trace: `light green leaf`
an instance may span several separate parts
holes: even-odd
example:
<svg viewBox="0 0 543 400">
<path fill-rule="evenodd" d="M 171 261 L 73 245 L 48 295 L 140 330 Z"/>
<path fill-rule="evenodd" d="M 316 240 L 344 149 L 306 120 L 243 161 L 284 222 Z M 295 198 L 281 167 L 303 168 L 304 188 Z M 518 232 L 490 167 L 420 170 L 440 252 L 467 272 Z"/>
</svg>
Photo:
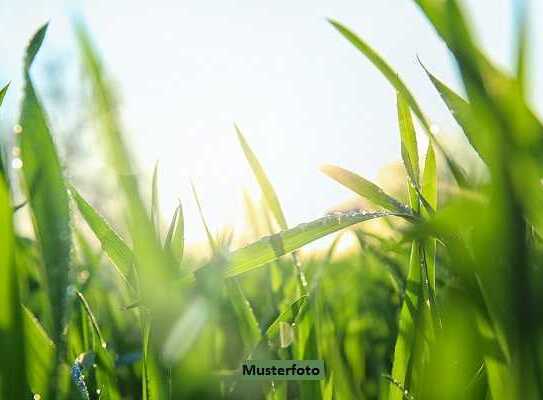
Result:
<svg viewBox="0 0 543 400">
<path fill-rule="evenodd" d="M 37 33 L 31 41 L 26 53 L 25 66 L 25 83 L 24 94 L 19 121 L 22 130 L 19 139 L 23 164 L 23 174 L 27 190 L 32 188 L 32 192 L 28 196 L 34 218 L 33 219 L 36 235 L 39 239 L 47 277 L 47 283 L 53 318 L 53 330 L 55 341 L 59 341 L 63 327 L 70 262 L 71 240 L 70 218 L 69 214 L 68 197 L 59 159 L 43 108 L 35 92 L 29 73 L 29 69 L 43 40 L 47 26 L 43 26 Z"/>
<path fill-rule="evenodd" d="M 151 221 L 155 230 L 158 239 L 160 240 L 160 213 L 159 206 L 158 183 L 158 161 L 155 165 L 153 174 L 152 183 L 152 187 L 151 210 Z"/>
<path fill-rule="evenodd" d="M 225 277 L 233 277 L 259 267 L 282 256 L 300 248 L 306 244 L 332 233 L 355 224 L 365 221 L 386 216 L 398 216 L 411 220 L 415 218 L 411 213 L 391 212 L 376 212 L 354 211 L 353 212 L 337 213 L 321 218 L 309 223 L 299 225 L 295 227 L 261 239 L 247 246 L 232 252 L 229 257 L 229 264 L 225 271 Z"/>
<path fill-rule="evenodd" d="M 184 250 L 184 220 L 182 204 L 180 202 L 175 211 L 169 227 L 167 235 L 165 241 L 164 247 L 170 250 L 176 259 L 179 264 L 182 262 Z"/>
<path fill-rule="evenodd" d="M 118 274 L 126 283 L 130 285 L 128 278 L 133 267 L 134 257 L 133 252 L 121 237 L 114 230 L 107 222 L 103 216 L 98 213 L 79 193 L 73 186 L 70 186 L 70 191 L 81 214 L 89 226 L 96 236 L 105 252 L 112 262 Z"/>
<path fill-rule="evenodd" d="M 406 206 L 384 192 L 380 187 L 352 172 L 337 166 L 327 165 L 320 168 L 322 172 L 323 172 L 331 178 L 350 189 L 361 196 L 369 200 L 376 205 L 392 212 L 404 213 L 408 214 L 412 211 Z"/>
<path fill-rule="evenodd" d="M 397 95 L 397 109 L 401 140 L 401 151 L 404 164 L 408 175 L 414 185 L 419 185 L 420 174 L 419 171 L 419 162 L 417 141 L 410 110 L 409 103 L 405 97 L 399 92 Z"/>
<path fill-rule="evenodd" d="M 239 329 L 243 340 L 244 346 L 246 350 L 252 349 L 261 339 L 261 330 L 251 305 L 245 296 L 238 281 L 234 278 L 225 281 L 227 293 L 239 322 Z"/>
</svg>

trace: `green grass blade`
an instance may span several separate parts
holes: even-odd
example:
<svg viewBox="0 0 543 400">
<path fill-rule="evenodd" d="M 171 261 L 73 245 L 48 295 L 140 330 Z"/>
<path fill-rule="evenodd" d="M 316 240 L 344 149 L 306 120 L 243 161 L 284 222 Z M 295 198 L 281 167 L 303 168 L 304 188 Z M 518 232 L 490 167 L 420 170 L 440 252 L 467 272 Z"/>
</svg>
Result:
<svg viewBox="0 0 543 400">
<path fill-rule="evenodd" d="M 438 186 L 437 169 L 434 150 L 432 145 L 429 143 L 425 161 L 422 185 L 422 192 L 425 197 L 434 210 L 437 209 L 438 199 Z M 425 253 L 429 285 L 434 294 L 436 290 L 435 276 L 436 272 L 436 239 L 432 238 L 428 238 L 425 244 Z"/>
<path fill-rule="evenodd" d="M 9 82 L 1 89 L 0 90 L 0 106 L 2 105 L 3 101 L 8 90 L 11 82 Z"/>
<path fill-rule="evenodd" d="M 70 191 L 75 202 L 81 214 L 99 241 L 103 249 L 110 259 L 120 277 L 128 284 L 130 285 L 128 278 L 133 267 L 134 260 L 134 256 L 132 251 L 122 238 L 115 231 L 108 223 L 103 216 L 98 213 L 79 193 L 73 186 L 70 186 Z"/>
<path fill-rule="evenodd" d="M 245 296 L 239 283 L 236 279 L 230 279 L 225 281 L 228 296 L 233 306 L 234 310 L 239 322 L 239 328 L 246 351 L 253 349 L 255 345 L 259 342 L 262 336 L 259 324 L 255 316 L 253 308 Z"/>
<path fill-rule="evenodd" d="M 411 213 L 410 209 L 386 193 L 376 185 L 354 173 L 343 168 L 331 165 L 328 165 L 321 167 L 321 171 L 331 178 L 363 197 L 369 200 L 376 205 L 392 212 L 405 213 Z"/>
<path fill-rule="evenodd" d="M 171 221 L 165 241 L 164 247 L 170 250 L 176 259 L 179 264 L 183 261 L 184 245 L 184 223 L 183 208 L 181 202 L 180 202 L 174 213 L 174 215 Z"/>
<path fill-rule="evenodd" d="M 403 94 L 399 92 L 397 95 L 397 109 L 401 140 L 401 151 L 403 160 L 408 176 L 414 185 L 418 187 L 420 178 L 418 149 L 416 135 L 412 119 L 408 101 Z"/>
<path fill-rule="evenodd" d="M 23 317 L 23 312 L 20 302 L 20 297 L 15 260 L 15 239 L 13 229 L 12 210 L 9 193 L 4 179 L 0 175 L 0 239 L 0 298 L 0 352 L 2 356 L 2 362 L 0 366 L 0 392 L 5 399 L 15 399 L 28 397 L 29 389 L 26 376 L 24 332 Z"/>
<path fill-rule="evenodd" d="M 43 26 L 37 33 L 31 41 L 26 53 L 25 66 L 25 82 L 24 95 L 19 122 L 22 129 L 19 139 L 23 164 L 23 173 L 27 189 L 34 188 L 29 199 L 34 218 L 35 233 L 39 239 L 46 269 L 49 297 L 51 304 L 54 325 L 53 329 L 55 341 L 59 341 L 62 334 L 66 301 L 66 291 L 69 273 L 71 244 L 70 222 L 68 197 L 60 163 L 43 108 L 36 94 L 29 74 L 29 70 L 43 40 L 47 26 Z"/>
<path fill-rule="evenodd" d="M 443 155 L 455 179 L 460 186 L 467 186 L 467 180 L 462 169 L 452 158 L 439 143 L 432 132 L 430 124 L 426 118 L 414 97 L 399 76 L 380 55 L 352 31 L 340 23 L 330 19 L 329 21 L 336 30 L 341 34 L 367 58 L 383 75 L 394 88 L 403 95 L 408 102 L 411 108 L 423 126 L 427 135 L 434 141 L 439 150 Z"/>
<path fill-rule="evenodd" d="M 33 393 L 38 394 L 44 399 L 49 398 L 48 393 L 51 378 L 53 373 L 55 360 L 55 346 L 35 316 L 26 308 L 24 308 L 23 315 L 24 320 L 25 357 L 27 368 L 27 375 L 29 383 Z"/>
<path fill-rule="evenodd" d="M 266 202 L 272 213 L 276 221 L 281 229 L 287 229 L 287 223 L 285 217 L 274 189 L 266 175 L 261 165 L 239 129 L 236 124 L 235 128 L 237 135 L 239 141 L 245 156 L 254 174 L 261 189 Z"/>
<path fill-rule="evenodd" d="M 264 265 L 309 243 L 334 232 L 361 222 L 386 216 L 397 216 L 409 219 L 414 219 L 413 215 L 409 213 L 391 212 L 376 212 L 354 211 L 353 212 L 337 213 L 321 218 L 309 223 L 299 225 L 295 227 L 261 239 L 247 246 L 232 252 L 229 257 L 229 264 L 225 271 L 225 277 L 231 277 L 239 275 Z"/>
<path fill-rule="evenodd" d="M 91 325 L 95 332 L 100 342 L 100 346 L 103 348 L 106 348 L 107 344 L 102 334 L 101 330 L 99 326 L 92 310 L 87 300 L 81 291 L 77 291 L 76 294 L 78 299 L 82 305 L 90 321 Z"/>
</svg>

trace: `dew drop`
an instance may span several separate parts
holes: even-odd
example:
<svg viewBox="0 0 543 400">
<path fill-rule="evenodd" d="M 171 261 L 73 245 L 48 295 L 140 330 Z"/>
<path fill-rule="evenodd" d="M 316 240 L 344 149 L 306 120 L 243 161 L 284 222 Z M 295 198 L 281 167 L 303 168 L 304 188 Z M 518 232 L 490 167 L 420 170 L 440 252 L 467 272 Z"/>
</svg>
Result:
<svg viewBox="0 0 543 400">
<path fill-rule="evenodd" d="M 15 134 L 19 134 L 22 133 L 23 129 L 21 125 L 17 124 L 16 124 L 13 129 L 13 131 Z"/>
<path fill-rule="evenodd" d="M 13 169 L 18 169 L 22 168 L 23 164 L 22 160 L 19 158 L 14 158 L 11 164 Z"/>
<path fill-rule="evenodd" d="M 15 157 L 19 157 L 21 152 L 20 153 L 20 148 L 16 146 L 15 145 L 12 149 L 12 156 Z"/>
<path fill-rule="evenodd" d="M 41 395 L 39 394 L 34 394 L 33 396 L 33 400 L 41 400 Z"/>
</svg>

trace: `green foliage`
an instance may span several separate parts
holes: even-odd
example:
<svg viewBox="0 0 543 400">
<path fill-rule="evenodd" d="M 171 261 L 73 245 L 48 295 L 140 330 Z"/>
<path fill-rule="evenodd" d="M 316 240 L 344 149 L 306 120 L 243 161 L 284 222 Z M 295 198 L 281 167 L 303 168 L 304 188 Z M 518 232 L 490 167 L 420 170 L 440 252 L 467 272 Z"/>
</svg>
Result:
<svg viewBox="0 0 543 400">
<path fill-rule="evenodd" d="M 76 29 L 96 131 L 117 186 L 115 223 L 108 222 L 66 179 L 46 114 L 29 72 L 45 36 L 47 25 L 39 29 L 28 46 L 24 63 L 24 91 L 16 143 L 21 148 L 22 172 L 19 184 L 10 183 L 5 148 L 0 163 L 0 365 L 0 398 L 87 399 L 288 399 L 528 399 L 543 398 L 543 317 L 539 309 L 543 301 L 543 223 L 541 178 L 543 174 L 543 126 L 531 108 L 526 93 L 530 83 L 524 8 L 519 16 L 515 40 L 516 68 L 514 76 L 497 69 L 479 47 L 456 0 L 419 0 L 415 2 L 449 48 L 456 63 L 467 96 L 459 96 L 426 68 L 422 67 L 481 160 L 485 178 L 476 181 L 460 167 L 440 141 L 411 91 L 387 62 L 361 38 L 335 20 L 330 23 L 378 69 L 396 92 L 400 153 L 406 173 L 403 196 L 396 198 L 357 174 L 335 166 L 324 166 L 323 172 L 382 211 L 351 210 L 334 212 L 289 229 L 280 201 L 259 160 L 236 125 L 237 138 L 263 195 L 261 204 L 245 195 L 251 233 L 234 237 L 227 231 L 215 236 L 209 229 L 194 184 L 192 189 L 211 250 L 200 252 L 185 245 L 185 221 L 181 204 L 176 209 L 166 232 L 161 231 L 158 168 L 154 169 L 149 206 L 141 194 L 137 171 L 117 114 L 115 97 L 87 31 L 80 23 Z M 246 359 L 324 359 L 328 371 L 322 382 L 249 382 L 238 379 L 239 366 Z M 304 245 L 341 231 L 325 252 L 300 252 Z M 34 227 L 33 236 L 27 238 L 13 214 L 27 208 Z M 424 158 L 419 151 L 413 114 L 429 139 Z M 353 233 L 357 244 L 341 252 L 338 242 Z M 14 208 L 11 200 L 21 188 L 27 200 Z M 439 167 L 444 160 L 456 184 Z M 0 89 L 0 105 L 9 87 Z M 234 249 L 240 238 L 249 244 Z M 91 228 L 89 238 L 79 222 Z M 68 191 L 76 207 L 70 210 Z M 76 208 L 83 221 L 73 217 Z"/>
</svg>

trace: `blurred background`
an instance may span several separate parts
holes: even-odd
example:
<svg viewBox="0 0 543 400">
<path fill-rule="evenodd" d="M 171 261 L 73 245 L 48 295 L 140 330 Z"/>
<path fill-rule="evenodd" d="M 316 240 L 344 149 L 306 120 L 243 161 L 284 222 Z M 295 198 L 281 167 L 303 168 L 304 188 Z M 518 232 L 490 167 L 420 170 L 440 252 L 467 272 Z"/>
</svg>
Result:
<svg viewBox="0 0 543 400">
<path fill-rule="evenodd" d="M 468 151 L 453 120 L 418 63 L 417 56 L 440 78 L 461 92 L 456 73 L 447 49 L 412 2 L 394 0 L 372 1 L 279 1 L 267 2 L 241 1 L 87 1 L 25 0 L 0 5 L 0 36 L 11 40 L 0 40 L 0 82 L 13 81 L 0 118 L 2 140 L 9 140 L 18 110 L 21 90 L 23 52 L 29 38 L 40 24 L 51 21 L 44 47 L 31 74 L 48 111 L 57 140 L 72 179 L 102 211 L 114 207 L 114 198 L 108 206 L 108 182 L 104 180 L 104 161 L 100 156 L 85 107 L 86 96 L 73 33 L 73 20 L 82 19 L 89 28 L 118 94 L 125 130 L 144 179 L 150 180 L 154 164 L 159 161 L 159 187 L 164 221 L 169 220 L 179 199 L 184 203 L 188 244 L 205 239 L 190 189 L 190 178 L 194 181 L 212 231 L 230 225 L 238 231 L 244 229 L 243 190 L 259 193 L 236 140 L 233 122 L 239 125 L 276 187 L 290 225 L 315 218 L 352 196 L 317 171 L 320 164 L 335 163 L 373 179 L 387 180 L 387 175 L 378 173 L 382 167 L 398 160 L 400 148 L 395 107 L 395 94 L 376 69 L 331 28 L 325 18 L 336 18 L 352 28 L 385 57 L 413 90 L 423 109 L 460 156 Z M 512 64 L 511 41 L 515 27 L 515 0 L 471 0 L 463 2 L 483 47 L 498 64 L 509 70 Z M 536 19 L 543 14 L 543 2 L 531 1 L 531 66 L 543 60 L 543 29 Z M 532 88 L 534 109 L 543 112 L 543 77 L 536 73 Z"/>
</svg>

